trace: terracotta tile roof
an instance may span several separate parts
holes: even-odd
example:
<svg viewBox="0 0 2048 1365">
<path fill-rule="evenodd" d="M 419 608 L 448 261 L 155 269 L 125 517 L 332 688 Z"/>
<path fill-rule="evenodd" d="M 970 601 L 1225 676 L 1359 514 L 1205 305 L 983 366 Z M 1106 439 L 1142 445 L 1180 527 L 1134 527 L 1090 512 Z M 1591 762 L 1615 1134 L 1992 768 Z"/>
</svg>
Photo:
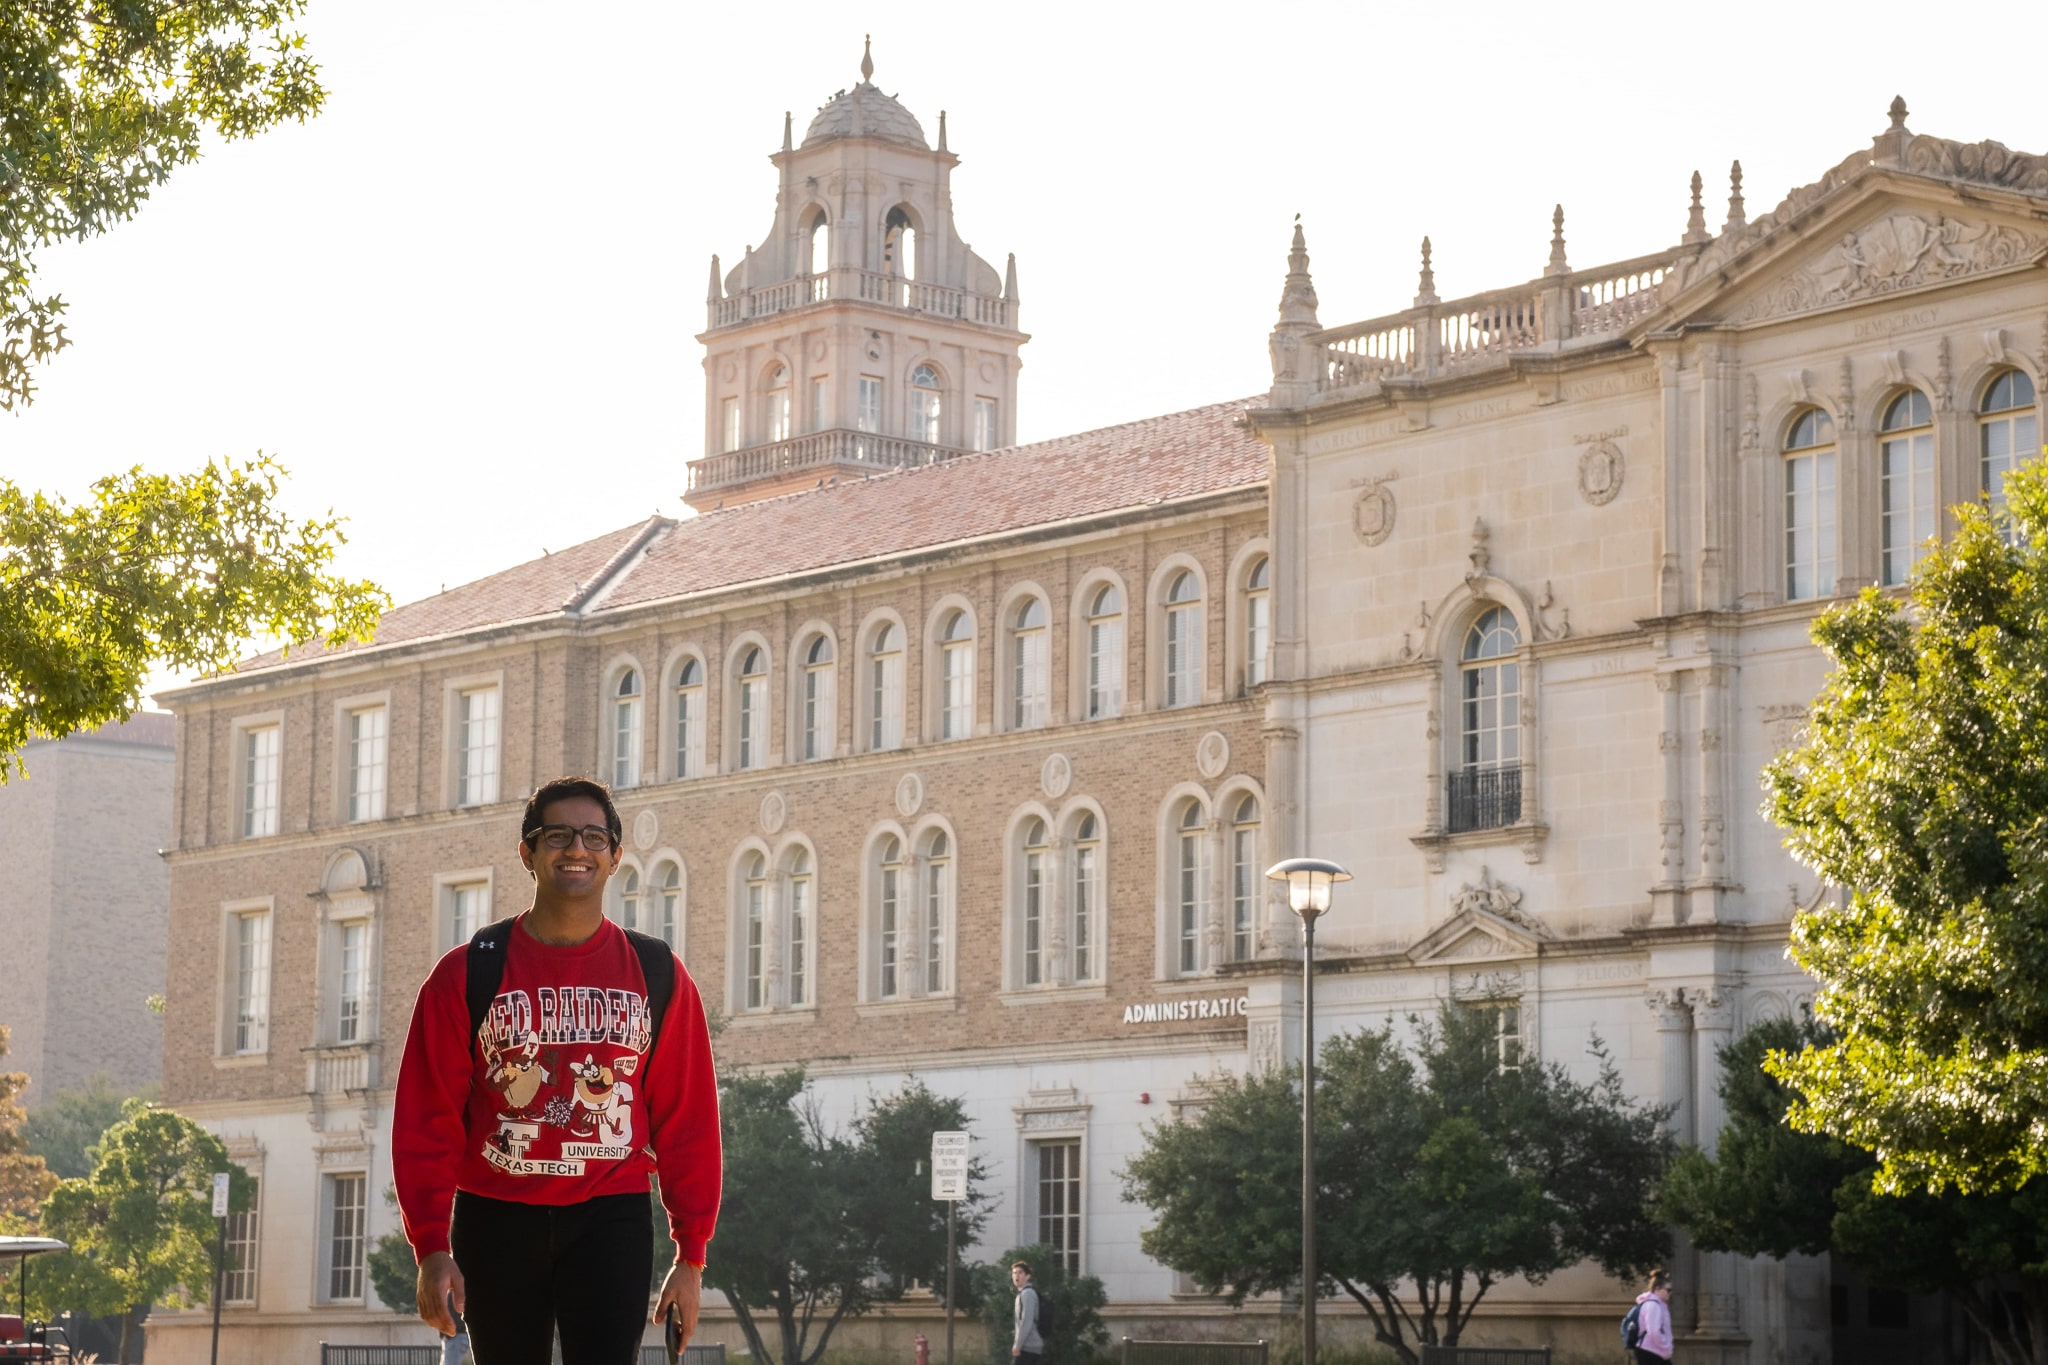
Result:
<svg viewBox="0 0 2048 1365">
<path fill-rule="evenodd" d="M 602 610 L 1158 503 L 1265 481 L 1267 448 L 1236 420 L 1263 397 L 1222 403 L 1028 445 L 1018 446 L 717 510 L 674 524 L 655 538 L 643 559 L 602 597 Z"/>
<path fill-rule="evenodd" d="M 374 644 L 388 645 L 577 610 L 594 616 L 641 603 L 1263 483 L 1267 448 L 1237 423 L 1242 412 L 1263 402 L 1263 396 L 1221 403 L 1041 442 L 956 458 L 943 464 L 851 480 L 673 521 L 658 517 L 400 607 L 384 615 Z M 242 673 L 315 659 L 330 651 L 311 645 L 252 657 L 237 668 Z"/>
</svg>

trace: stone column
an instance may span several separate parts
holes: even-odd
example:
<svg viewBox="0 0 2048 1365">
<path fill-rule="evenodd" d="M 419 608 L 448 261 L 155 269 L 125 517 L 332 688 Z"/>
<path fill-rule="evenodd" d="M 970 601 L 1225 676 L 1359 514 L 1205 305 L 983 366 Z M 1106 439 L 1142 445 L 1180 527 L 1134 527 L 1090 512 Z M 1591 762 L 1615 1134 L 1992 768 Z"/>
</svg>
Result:
<svg viewBox="0 0 2048 1365">
<path fill-rule="evenodd" d="M 1667 925 L 1679 923 L 1684 881 L 1684 802 L 1682 788 L 1679 673 L 1662 671 L 1654 676 L 1661 707 L 1659 746 L 1662 772 L 1661 795 L 1658 810 L 1660 852 L 1657 879 L 1651 890 L 1654 922 Z"/>
<path fill-rule="evenodd" d="M 1693 1140 L 1693 1085 L 1691 1012 L 1680 989 L 1658 987 L 1649 991 L 1645 1002 L 1656 1016 L 1659 1039 L 1660 1082 L 1659 1102 L 1672 1110 L 1667 1125 L 1674 1139 L 1681 1144 Z M 1694 1253 L 1684 1233 L 1674 1230 L 1672 1256 L 1667 1267 L 1680 1285 L 1672 1303 L 1674 1328 L 1678 1332 L 1690 1332 L 1695 1320 Z"/>
<path fill-rule="evenodd" d="M 1732 1040 L 1733 1000 L 1719 988 L 1711 985 L 1691 992 L 1694 1029 L 1693 1081 L 1697 1142 L 1710 1156 L 1717 1151 L 1719 1133 L 1726 1122 L 1725 1107 L 1718 1090 L 1721 1076 L 1719 1051 Z M 1727 1337 L 1741 1334 L 1739 1301 L 1735 1292 L 1736 1258 L 1732 1253 L 1698 1253 L 1695 1275 L 1698 1294 L 1698 1332 L 1705 1336 Z"/>
<path fill-rule="evenodd" d="M 1303 854 L 1299 821 L 1298 789 L 1302 778 L 1300 763 L 1301 736 L 1298 728 L 1269 720 L 1263 731 L 1267 746 L 1268 804 L 1268 832 L 1267 857 L 1272 863 Z M 1299 921 L 1289 907 L 1283 886 L 1268 882 L 1266 900 L 1267 919 L 1263 927 L 1262 956 L 1292 956 L 1301 944 Z M 1269 700 L 1269 717 L 1282 704 Z"/>
</svg>

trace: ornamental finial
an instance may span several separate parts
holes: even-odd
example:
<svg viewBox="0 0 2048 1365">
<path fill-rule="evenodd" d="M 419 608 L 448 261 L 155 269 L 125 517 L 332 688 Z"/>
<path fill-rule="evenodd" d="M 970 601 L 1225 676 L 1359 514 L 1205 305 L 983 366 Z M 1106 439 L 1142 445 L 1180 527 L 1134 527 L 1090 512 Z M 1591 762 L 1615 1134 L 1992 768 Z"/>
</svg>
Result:
<svg viewBox="0 0 2048 1365">
<path fill-rule="evenodd" d="M 1731 190 L 1728 203 L 1728 217 L 1723 229 L 1724 233 L 1746 227 L 1746 214 L 1742 188 L 1743 175 L 1740 162 L 1736 159 L 1731 166 L 1730 178 Z"/>
<path fill-rule="evenodd" d="M 1888 108 L 1891 129 L 1895 131 L 1903 131 L 1908 113 L 1907 107 L 1902 95 L 1895 95 Z"/>
<path fill-rule="evenodd" d="M 1690 184 L 1690 202 L 1686 230 L 1681 240 L 1682 245 L 1692 245 L 1706 242 L 1710 236 L 1705 226 L 1703 203 L 1703 178 L 1697 170 L 1692 173 Z"/>
<path fill-rule="evenodd" d="M 1555 207 L 1553 217 L 1553 234 L 1549 259 L 1545 274 L 1562 275 L 1571 273 L 1566 257 L 1565 239 L 1563 234 L 1564 214 L 1561 204 Z"/>
<path fill-rule="evenodd" d="M 871 54 L 871 35 L 864 35 L 864 52 L 861 64 L 861 71 L 864 82 L 871 82 L 874 69 Z"/>
<path fill-rule="evenodd" d="M 1440 301 L 1435 289 L 1432 262 L 1432 246 L 1429 236 L 1424 236 L 1421 245 L 1421 263 L 1417 293 L 1414 304 L 1417 308 L 1436 304 Z"/>
</svg>

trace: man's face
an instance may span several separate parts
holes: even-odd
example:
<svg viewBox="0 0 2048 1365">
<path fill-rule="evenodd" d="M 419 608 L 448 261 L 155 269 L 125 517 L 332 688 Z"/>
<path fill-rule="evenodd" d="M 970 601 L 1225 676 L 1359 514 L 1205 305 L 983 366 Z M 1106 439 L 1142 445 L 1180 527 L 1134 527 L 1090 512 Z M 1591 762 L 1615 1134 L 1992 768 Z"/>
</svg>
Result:
<svg viewBox="0 0 2048 1365">
<path fill-rule="evenodd" d="M 616 848 L 595 851 L 584 848 L 580 841 L 572 841 L 568 848 L 556 850 L 537 838 L 532 844 L 521 844 L 522 861 L 534 873 L 538 889 L 562 898 L 580 898 L 601 892 L 606 880 L 617 867 L 620 855 Z M 542 811 L 536 825 L 567 825 L 579 829 L 590 826 L 604 827 L 606 822 L 603 806 L 589 797 L 572 797 L 549 803 Z"/>
<path fill-rule="evenodd" d="M 1030 1279 L 1029 1274 L 1021 1267 L 1012 1267 L 1011 1276 L 1014 1287 L 1021 1289 Z"/>
</svg>

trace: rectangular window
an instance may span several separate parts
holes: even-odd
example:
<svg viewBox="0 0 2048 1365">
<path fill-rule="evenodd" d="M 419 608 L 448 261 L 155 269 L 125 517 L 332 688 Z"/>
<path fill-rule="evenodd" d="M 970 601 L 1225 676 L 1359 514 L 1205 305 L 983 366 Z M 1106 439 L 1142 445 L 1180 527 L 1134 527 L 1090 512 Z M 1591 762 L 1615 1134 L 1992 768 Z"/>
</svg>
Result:
<svg viewBox="0 0 2048 1365">
<path fill-rule="evenodd" d="M 233 1051 L 237 1054 L 257 1054 L 266 1051 L 271 944 L 269 911 L 247 912 L 236 916 L 233 925 L 235 962 L 233 1032 Z"/>
<path fill-rule="evenodd" d="M 1239 961 L 1248 960 L 1252 954 L 1258 892 L 1261 879 L 1256 863 L 1257 828 L 1240 826 L 1233 831 L 1232 925 L 1232 957 Z"/>
<path fill-rule="evenodd" d="M 355 822 L 381 819 L 384 815 L 386 786 L 388 717 L 386 707 L 379 706 L 350 711 L 347 716 L 348 770 L 348 821 Z"/>
<path fill-rule="evenodd" d="M 748 770 L 758 767 L 763 762 L 765 736 L 760 733 L 767 705 L 767 684 L 765 676 L 742 680 L 738 724 L 738 769 Z"/>
<path fill-rule="evenodd" d="M 763 975 L 764 961 L 764 886 L 755 881 L 747 889 L 745 998 L 747 1009 L 758 1009 L 765 1003 Z"/>
<path fill-rule="evenodd" d="M 1081 1153 L 1079 1140 L 1036 1143 L 1036 1203 L 1039 1244 L 1050 1247 L 1068 1276 L 1079 1275 L 1081 1260 Z"/>
<path fill-rule="evenodd" d="M 1000 438 L 997 423 L 997 406 L 994 398 L 978 397 L 974 400 L 972 419 L 971 449 L 978 452 L 996 449 Z"/>
<path fill-rule="evenodd" d="M 903 654 L 897 651 L 876 655 L 871 662 L 872 677 L 871 700 L 872 710 L 870 748 L 877 751 L 894 750 L 902 744 L 903 686 Z"/>
<path fill-rule="evenodd" d="M 1181 834 L 1177 875 L 1178 929 L 1178 970 L 1186 974 L 1198 969 L 1201 925 L 1202 834 L 1198 831 Z"/>
<path fill-rule="evenodd" d="M 342 1044 L 357 1043 L 364 1035 L 363 1009 L 365 1004 L 367 923 L 359 921 L 339 925 L 339 949 L 336 1034 L 335 1041 Z"/>
<path fill-rule="evenodd" d="M 1044 629 L 1030 629 L 1014 635 L 1015 659 L 1013 673 L 1013 727 L 1020 730 L 1043 727 L 1050 719 L 1049 678 L 1049 632 Z"/>
<path fill-rule="evenodd" d="M 685 663 L 676 693 L 676 746 L 675 777 L 682 778 L 700 776 L 703 766 L 704 695 L 699 667 L 693 659 Z"/>
<path fill-rule="evenodd" d="M 726 452 L 734 451 L 740 448 L 741 429 L 740 420 L 740 403 L 738 397 L 728 397 L 723 400 L 721 411 L 721 449 Z"/>
<path fill-rule="evenodd" d="M 1494 1009 L 1495 1039 L 1498 1067 L 1502 1073 L 1518 1071 L 1520 1066 L 1522 1041 L 1519 1006 L 1514 1004 L 1504 1004 Z"/>
<path fill-rule="evenodd" d="M 447 935 L 445 947 L 450 948 L 466 943 L 476 932 L 490 922 L 489 885 L 485 881 L 448 884 L 444 888 L 444 920 Z"/>
<path fill-rule="evenodd" d="M 1791 601 L 1834 595 L 1836 572 L 1836 503 L 1835 454 L 1831 451 L 1784 459 L 1784 502 L 1786 594 Z"/>
<path fill-rule="evenodd" d="M 807 876 L 792 877 L 789 883 L 790 904 L 789 911 L 789 1004 L 801 1008 L 807 1003 L 807 962 L 810 880 Z"/>
<path fill-rule="evenodd" d="M 365 1175 L 358 1173 L 325 1176 L 328 1229 L 327 1246 L 327 1300 L 332 1301 L 354 1301 L 363 1299 L 365 1221 L 367 1212 Z"/>
<path fill-rule="evenodd" d="M 1119 616 L 1095 620 L 1089 626 L 1088 687 L 1088 713 L 1090 720 L 1119 716 L 1123 679 L 1122 620 Z"/>
<path fill-rule="evenodd" d="M 493 803 L 498 797 L 499 757 L 499 695 L 496 686 L 460 691 L 457 710 L 458 774 L 457 805 L 465 807 Z"/>
<path fill-rule="evenodd" d="M 917 440 L 930 444 L 938 444 L 941 433 L 941 395 L 935 390 L 919 387 L 912 391 L 911 435 Z"/>
<path fill-rule="evenodd" d="M 858 383 L 857 427 L 861 432 L 880 433 L 882 426 L 882 381 L 877 377 L 862 376 Z"/>
<path fill-rule="evenodd" d="M 1072 913 L 1072 979 L 1077 982 L 1093 980 L 1092 929 L 1096 879 L 1096 845 L 1080 844 L 1074 848 L 1074 879 Z"/>
<path fill-rule="evenodd" d="M 790 394 L 787 387 L 780 387 L 770 393 L 768 399 L 767 437 L 770 442 L 779 442 L 788 439 L 790 435 L 791 405 Z"/>
<path fill-rule="evenodd" d="M 925 955 L 926 971 L 925 990 L 930 994 L 937 994 L 944 990 L 944 948 L 945 896 L 948 864 L 940 859 L 928 859 L 925 865 L 926 871 Z"/>
<path fill-rule="evenodd" d="M 882 867 L 880 894 L 880 982 L 879 995 L 884 998 L 894 998 L 898 993 L 899 893 L 900 870 L 894 863 Z"/>
<path fill-rule="evenodd" d="M 1904 583 L 1934 534 L 1935 503 L 1934 498 L 1933 440 L 1931 429 L 1883 441 L 1881 448 L 1882 581 L 1887 587 Z"/>
<path fill-rule="evenodd" d="M 829 426 L 829 394 L 828 381 L 825 377 L 812 378 L 810 386 L 810 422 L 809 429 L 814 432 L 823 431 Z"/>
<path fill-rule="evenodd" d="M 278 833 L 281 753 L 281 729 L 277 724 L 246 729 L 242 735 L 242 833 L 245 838 L 269 836 Z"/>
<path fill-rule="evenodd" d="M 1044 904 L 1044 854 L 1035 851 L 1025 853 L 1023 920 L 1023 980 L 1025 985 L 1038 985 L 1041 981 L 1041 940 Z"/>
<path fill-rule="evenodd" d="M 222 1284 L 222 1303 L 229 1305 L 253 1305 L 256 1301 L 256 1275 L 259 1217 L 261 1197 L 261 1180 L 252 1177 L 249 1208 L 228 1215 L 224 1240 L 225 1268 Z"/>
</svg>

